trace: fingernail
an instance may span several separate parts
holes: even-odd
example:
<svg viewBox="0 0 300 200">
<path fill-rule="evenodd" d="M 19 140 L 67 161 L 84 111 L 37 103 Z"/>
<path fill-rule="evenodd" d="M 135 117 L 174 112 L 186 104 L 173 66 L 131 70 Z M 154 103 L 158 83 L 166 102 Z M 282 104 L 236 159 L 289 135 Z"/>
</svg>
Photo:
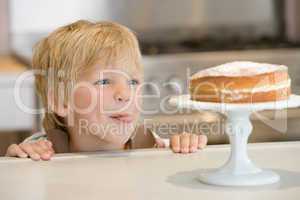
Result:
<svg viewBox="0 0 300 200">
<path fill-rule="evenodd" d="M 43 155 L 42 160 L 50 160 L 51 157 L 49 156 L 44 156 Z"/>
<path fill-rule="evenodd" d="M 43 157 L 49 157 L 50 155 L 51 154 L 47 152 L 43 154 Z"/>
<path fill-rule="evenodd" d="M 187 148 L 183 148 L 182 151 L 184 153 L 188 153 L 189 151 L 189 149 Z"/>
<path fill-rule="evenodd" d="M 22 158 L 27 158 L 29 156 L 27 154 L 23 153 L 21 153 L 20 156 Z"/>
<path fill-rule="evenodd" d="M 37 154 L 33 154 L 32 157 L 34 160 L 39 160 L 40 158 L 41 157 Z"/>
</svg>

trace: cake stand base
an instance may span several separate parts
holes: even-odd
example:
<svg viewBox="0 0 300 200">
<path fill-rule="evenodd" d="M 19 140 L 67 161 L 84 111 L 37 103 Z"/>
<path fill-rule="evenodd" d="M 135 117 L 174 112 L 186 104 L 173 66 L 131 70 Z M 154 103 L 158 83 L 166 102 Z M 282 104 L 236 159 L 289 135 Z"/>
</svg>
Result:
<svg viewBox="0 0 300 200">
<path fill-rule="evenodd" d="M 275 183 L 279 181 L 280 180 L 280 176 L 272 171 L 268 170 L 263 170 L 259 172 L 253 173 L 243 174 L 239 174 L 225 173 L 221 170 L 219 170 L 212 172 L 208 172 L 200 174 L 198 178 L 199 181 L 204 183 L 213 185 L 230 186 L 249 186 L 262 185 Z"/>
</svg>

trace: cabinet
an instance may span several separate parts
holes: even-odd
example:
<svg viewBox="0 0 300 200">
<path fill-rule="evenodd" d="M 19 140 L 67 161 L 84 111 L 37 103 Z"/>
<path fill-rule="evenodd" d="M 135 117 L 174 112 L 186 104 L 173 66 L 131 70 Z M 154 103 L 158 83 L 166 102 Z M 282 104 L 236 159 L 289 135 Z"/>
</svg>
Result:
<svg viewBox="0 0 300 200">
<path fill-rule="evenodd" d="M 36 101 L 34 89 L 34 78 L 32 73 L 27 70 L 25 66 L 19 63 L 12 57 L 6 56 L 2 56 L 0 59 L 0 131 L 12 131 L 27 130 L 31 130 L 35 127 L 37 115 L 28 112 L 36 107 Z M 17 83 L 20 83 L 18 87 Z"/>
</svg>

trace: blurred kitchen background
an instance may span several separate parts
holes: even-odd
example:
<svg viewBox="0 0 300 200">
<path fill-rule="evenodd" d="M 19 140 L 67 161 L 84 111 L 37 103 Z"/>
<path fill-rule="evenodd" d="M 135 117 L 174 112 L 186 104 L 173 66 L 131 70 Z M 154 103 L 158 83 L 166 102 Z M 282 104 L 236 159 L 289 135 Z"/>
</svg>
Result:
<svg viewBox="0 0 300 200">
<path fill-rule="evenodd" d="M 159 86 L 161 98 L 144 99 L 144 110 L 156 109 L 157 111 L 143 116 L 159 134 L 165 134 L 164 130 L 158 129 L 159 124 L 167 122 L 176 124 L 182 127 L 196 120 L 200 123 L 222 123 L 223 117 L 217 114 L 208 112 L 194 113 L 172 113 L 173 109 L 166 104 L 167 97 L 171 95 L 187 93 L 187 77 L 194 72 L 204 68 L 230 61 L 245 60 L 283 64 L 289 66 L 293 93 L 300 94 L 300 1 L 294 0 L 253 0 L 249 1 L 233 0 L 163 0 L 121 0 L 117 1 L 105 0 L 25 0 L 0 0 L 0 119 L 0 155 L 4 154 L 5 150 L 9 144 L 21 142 L 27 136 L 41 129 L 40 124 L 41 116 L 23 112 L 19 107 L 20 103 L 34 109 L 40 104 L 34 90 L 34 77 L 28 76 L 22 85 L 21 92 L 22 102 L 16 102 L 14 94 L 14 87 L 18 76 L 23 72 L 31 69 L 32 46 L 42 37 L 56 28 L 79 19 L 98 20 L 112 20 L 123 24 L 135 31 L 140 41 L 145 69 L 145 80 Z M 274 117 L 274 111 L 265 111 L 261 114 L 273 122 L 271 126 L 264 123 L 256 117 L 252 117 L 254 128 L 253 133 L 250 138 L 250 142 L 258 142 L 300 140 L 300 109 L 288 109 L 286 117 Z M 229 142 L 221 131 L 209 130 L 209 144 L 219 144 Z M 147 94 L 154 94 L 158 93 L 150 83 L 143 91 Z M 286 125 L 287 131 L 274 128 L 274 124 Z"/>
</svg>

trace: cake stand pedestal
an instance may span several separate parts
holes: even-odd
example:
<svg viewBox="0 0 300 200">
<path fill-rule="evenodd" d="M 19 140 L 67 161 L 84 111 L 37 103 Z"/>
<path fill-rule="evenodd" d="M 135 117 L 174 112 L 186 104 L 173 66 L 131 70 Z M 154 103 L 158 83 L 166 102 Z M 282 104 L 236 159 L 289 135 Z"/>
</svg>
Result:
<svg viewBox="0 0 300 200">
<path fill-rule="evenodd" d="M 292 94 L 288 100 L 262 103 L 237 104 L 229 103 L 220 103 L 204 102 L 192 101 L 189 95 L 181 95 L 181 96 L 170 97 L 169 103 L 174 106 L 181 108 L 199 110 L 210 110 L 223 113 L 228 116 L 225 125 L 225 130 L 230 139 L 231 151 L 228 161 L 221 167 L 208 172 L 203 173 L 199 175 L 198 179 L 202 182 L 209 184 L 225 186 L 251 186 L 269 184 L 277 182 L 281 179 L 274 171 L 261 169 L 252 162 L 248 156 L 247 149 L 247 144 L 248 138 L 252 131 L 252 125 L 250 119 L 250 115 L 252 112 L 264 110 L 275 109 L 275 110 L 287 108 L 300 107 L 300 96 Z"/>
</svg>

